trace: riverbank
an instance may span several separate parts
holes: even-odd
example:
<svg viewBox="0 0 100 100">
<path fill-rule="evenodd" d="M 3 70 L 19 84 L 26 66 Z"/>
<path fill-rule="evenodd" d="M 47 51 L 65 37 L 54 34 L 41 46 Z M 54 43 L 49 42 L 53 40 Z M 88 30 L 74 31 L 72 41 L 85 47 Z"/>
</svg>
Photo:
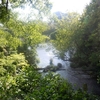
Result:
<svg viewBox="0 0 100 100">
<path fill-rule="evenodd" d="M 87 92 L 90 93 L 97 95 L 100 95 L 100 84 L 97 84 L 96 78 L 95 80 L 93 77 L 90 77 L 92 76 L 87 73 L 83 71 L 79 68 L 72 68 L 69 66 L 67 66 L 65 71 L 62 71 L 58 72 L 63 78 L 68 80 L 68 82 L 72 84 L 74 89 L 76 90 L 80 88 L 80 89 L 84 89 L 83 88 L 86 83 L 87 87 Z"/>
<path fill-rule="evenodd" d="M 44 68 L 48 65 L 50 64 L 50 59 L 53 58 L 53 64 L 56 65 L 58 64 L 56 63 L 60 63 L 64 66 L 62 67 L 66 70 L 61 70 L 54 72 L 60 74 L 61 77 L 67 80 L 68 80 L 68 82 L 72 84 L 74 89 L 78 90 L 76 89 L 80 88 L 82 89 L 84 84 L 87 84 L 87 89 L 89 90 L 86 90 L 90 93 L 97 94 L 95 95 L 100 95 L 100 85 L 98 84 L 97 83 L 95 79 L 94 81 L 94 77 L 93 79 L 88 73 L 86 73 L 82 70 L 78 68 L 74 68 L 70 67 L 70 62 L 68 61 L 64 61 L 55 57 L 55 55 L 52 49 L 49 49 L 48 49 L 48 45 L 45 45 L 42 49 L 41 47 L 39 48 L 38 46 L 37 51 L 38 56 L 40 59 L 40 63 L 38 64 L 39 68 Z M 50 48 L 50 45 L 49 47 Z"/>
</svg>

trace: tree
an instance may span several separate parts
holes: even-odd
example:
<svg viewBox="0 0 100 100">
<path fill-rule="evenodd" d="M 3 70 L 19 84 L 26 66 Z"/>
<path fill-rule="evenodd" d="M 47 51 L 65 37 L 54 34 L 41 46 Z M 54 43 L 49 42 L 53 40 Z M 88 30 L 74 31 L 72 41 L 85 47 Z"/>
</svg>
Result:
<svg viewBox="0 0 100 100">
<path fill-rule="evenodd" d="M 70 57 L 70 61 L 72 61 L 71 66 L 78 67 L 80 67 L 84 69 L 85 70 L 89 70 L 93 71 L 95 77 L 96 75 L 96 78 L 100 70 L 100 45 L 99 47 L 100 41 L 100 8 L 100 4 L 99 0 L 92 0 L 89 6 L 88 4 L 83 14 L 80 16 L 74 13 L 73 15 L 69 14 L 68 13 L 66 19 L 62 19 L 58 20 L 57 18 L 56 23 L 57 23 L 56 28 L 57 29 L 56 32 L 55 36 L 56 36 L 55 40 L 52 42 L 54 42 L 54 46 L 58 49 L 61 56 L 62 54 L 61 58 L 64 58 L 64 56 L 67 51 L 69 51 Z"/>
<path fill-rule="evenodd" d="M 92 70 L 98 70 L 98 69 L 100 65 L 99 58 L 100 60 L 99 56 L 100 54 L 99 50 L 100 52 L 100 47 L 99 45 L 100 41 L 99 26 L 100 28 L 99 21 L 100 21 L 99 16 L 100 18 L 99 14 L 100 10 L 98 3 L 98 0 L 93 0 L 90 4 L 90 5 L 86 7 L 86 10 L 84 14 L 81 18 L 80 23 L 81 23 L 77 30 L 75 31 L 75 35 L 73 36 L 75 36 L 73 41 L 76 43 L 76 52 L 75 57 L 79 62 L 76 63 L 81 64 L 81 65 L 78 66 L 84 66 L 92 68 Z M 80 36 L 80 40 L 78 39 Z M 74 39 L 76 38 L 79 40 Z"/>
<path fill-rule="evenodd" d="M 5 24 L 4 25 L 1 29 L 2 31 L 2 33 L 0 33 L 2 35 L 1 40 L 3 39 L 4 42 L 1 41 L 1 48 L 2 50 L 5 49 L 9 55 L 11 51 L 18 51 L 18 53 L 24 53 L 26 58 L 29 62 L 31 65 L 32 63 L 35 64 L 36 60 L 36 53 L 35 49 L 38 44 L 44 41 L 46 40 L 44 39 L 48 38 L 44 35 L 42 35 L 42 32 L 46 30 L 47 29 L 47 25 L 41 21 L 26 22 L 22 22 L 12 18 L 13 19 L 11 19 Z"/>
<path fill-rule="evenodd" d="M 44 13 L 44 15 L 48 14 L 52 7 L 52 5 L 49 0 L 41 0 L 43 1 L 39 0 L 1 0 L 0 9 L 0 22 L 4 22 L 3 23 L 9 20 L 10 16 L 10 13 L 12 9 L 10 8 L 16 8 L 21 7 L 19 8 L 24 8 L 26 4 L 30 6 L 32 8 L 36 10 L 37 10 L 38 14 L 40 14 L 40 15 L 42 18 Z"/>
<path fill-rule="evenodd" d="M 72 43 L 71 38 L 74 33 L 75 28 L 76 29 L 78 22 L 79 18 L 79 14 L 75 13 L 69 13 L 65 14 L 63 17 L 62 15 L 62 19 L 55 18 L 55 23 L 54 21 L 56 31 L 52 33 L 52 35 L 50 36 L 55 37 L 52 42 L 53 42 L 54 45 L 59 52 L 61 58 L 64 59 L 64 56 L 66 56 L 65 53 L 66 52 L 70 50 L 70 52 L 73 48 L 73 47 Z"/>
</svg>

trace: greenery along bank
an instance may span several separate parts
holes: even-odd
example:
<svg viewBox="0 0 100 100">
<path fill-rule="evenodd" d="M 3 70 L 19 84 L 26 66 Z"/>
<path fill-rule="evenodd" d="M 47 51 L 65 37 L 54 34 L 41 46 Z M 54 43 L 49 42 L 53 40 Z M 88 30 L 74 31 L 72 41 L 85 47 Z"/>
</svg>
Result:
<svg viewBox="0 0 100 100">
<path fill-rule="evenodd" d="M 51 29 L 48 31 L 51 31 L 50 37 L 51 35 L 52 42 L 56 48 L 59 52 L 58 55 L 64 60 L 69 60 L 72 62 L 71 65 L 71 66 L 75 68 L 76 67 L 82 68 L 82 70 L 88 71 L 92 72 L 90 74 L 97 79 L 97 82 L 100 83 L 100 4 L 99 0 L 92 0 L 90 4 L 86 6 L 86 7 L 82 15 L 80 15 L 77 13 L 67 13 L 65 14 L 61 13 L 62 16 L 57 18 L 58 17 L 54 17 L 53 21 L 51 23 Z M 65 59 L 66 57 L 65 53 L 68 52 L 69 52 L 70 59 Z"/>
<path fill-rule="evenodd" d="M 38 71 L 34 70 L 37 66 L 36 65 L 36 52 L 35 50 L 37 45 L 47 39 L 47 36 L 46 36 L 42 34 L 46 29 L 47 31 L 47 24 L 43 22 L 40 20 L 36 20 L 28 22 L 19 21 L 16 17 L 16 16 L 8 6 L 8 2 L 10 2 L 14 8 L 28 2 L 21 0 L 16 1 L 14 0 L 2 0 L 0 6 L 0 100 L 81 100 L 79 99 L 88 100 L 99 100 L 97 96 L 91 95 L 82 90 L 74 91 L 69 83 L 62 79 L 59 75 L 55 75 L 51 73 L 48 73 L 44 78 Z M 37 0 L 34 3 L 34 0 L 29 0 L 33 7 L 34 8 L 38 10 L 42 7 L 43 9 L 39 11 L 40 15 L 40 12 L 44 12 L 49 6 L 50 5 L 49 0 L 44 0 L 40 2 Z M 47 7 L 45 9 L 43 5 L 39 5 L 44 1 L 46 5 L 45 7 Z M 36 4 L 35 6 L 33 5 Z"/>
</svg>

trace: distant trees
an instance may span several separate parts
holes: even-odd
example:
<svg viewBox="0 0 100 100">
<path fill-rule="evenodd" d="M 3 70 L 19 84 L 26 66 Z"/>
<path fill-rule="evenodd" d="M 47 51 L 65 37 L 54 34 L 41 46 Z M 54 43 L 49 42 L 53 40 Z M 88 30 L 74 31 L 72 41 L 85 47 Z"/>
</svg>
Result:
<svg viewBox="0 0 100 100">
<path fill-rule="evenodd" d="M 100 4 L 99 0 L 92 0 L 90 4 L 91 5 L 87 5 L 85 10 L 83 14 L 80 16 L 77 14 L 73 13 L 71 14 L 69 13 L 61 19 L 60 20 L 58 19 L 57 18 L 55 26 L 56 28 L 56 32 L 55 36 L 56 36 L 55 40 L 53 40 L 53 42 L 57 50 L 59 50 L 59 55 L 60 53 L 61 58 L 64 58 L 65 54 L 65 52 L 69 51 L 70 56 L 70 60 L 74 62 L 70 64 L 73 66 L 80 67 L 82 67 L 84 69 L 93 71 L 93 73 L 97 76 L 100 71 L 100 37 Z"/>
<path fill-rule="evenodd" d="M 52 42 L 56 48 L 59 52 L 60 57 L 61 57 L 63 60 L 65 55 L 66 57 L 65 52 L 66 52 L 70 50 L 70 51 L 74 49 L 75 49 L 73 45 L 72 40 L 71 41 L 73 34 L 74 36 L 74 31 L 75 31 L 79 22 L 78 23 L 80 16 L 78 13 L 73 13 L 75 12 L 71 13 L 68 13 L 64 15 L 63 14 L 61 19 L 60 19 L 56 17 L 54 17 L 54 21 L 53 24 L 54 22 L 55 31 L 51 33 L 51 36 Z"/>
</svg>

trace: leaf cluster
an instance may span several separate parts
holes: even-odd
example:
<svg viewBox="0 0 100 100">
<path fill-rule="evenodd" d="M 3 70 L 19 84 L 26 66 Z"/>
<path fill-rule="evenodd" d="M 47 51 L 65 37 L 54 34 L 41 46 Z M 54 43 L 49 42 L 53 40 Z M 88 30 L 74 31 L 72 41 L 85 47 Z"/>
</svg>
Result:
<svg viewBox="0 0 100 100">
<path fill-rule="evenodd" d="M 61 58 L 65 58 L 66 54 L 66 52 L 69 52 L 70 59 L 68 60 L 72 61 L 71 66 L 74 67 L 80 67 L 84 70 L 89 70 L 93 72 L 93 77 L 97 77 L 97 76 L 100 71 L 100 4 L 99 0 L 92 0 L 90 4 L 86 6 L 86 8 L 83 14 L 80 16 L 77 14 L 73 13 L 69 13 L 61 19 L 54 19 L 56 20 L 54 24 L 56 28 L 56 31 L 54 35 L 55 35 L 55 40 L 54 38 L 53 43 L 57 50 L 59 50 L 59 54 Z"/>
</svg>

